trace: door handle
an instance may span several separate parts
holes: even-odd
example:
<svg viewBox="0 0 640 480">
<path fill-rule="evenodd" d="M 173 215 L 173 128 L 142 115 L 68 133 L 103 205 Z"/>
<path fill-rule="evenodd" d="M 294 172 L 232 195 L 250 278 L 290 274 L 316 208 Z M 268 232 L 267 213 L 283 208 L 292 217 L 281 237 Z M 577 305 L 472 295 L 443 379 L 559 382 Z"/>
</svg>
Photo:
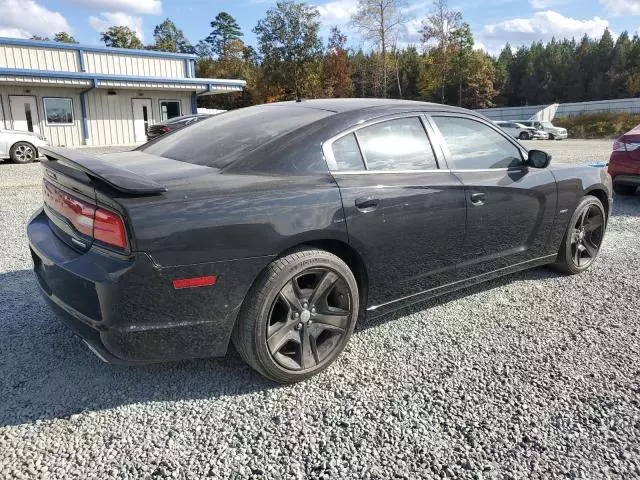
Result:
<svg viewBox="0 0 640 480">
<path fill-rule="evenodd" d="M 477 193 L 472 193 L 470 197 L 471 201 L 472 204 L 476 206 L 481 206 L 485 204 L 486 200 L 486 193 L 482 192 L 475 192 Z"/>
<path fill-rule="evenodd" d="M 360 197 L 355 200 L 355 205 L 360 211 L 367 212 L 372 211 L 376 209 L 378 205 L 379 199 L 373 197 L 367 196 L 369 197 Z"/>
</svg>

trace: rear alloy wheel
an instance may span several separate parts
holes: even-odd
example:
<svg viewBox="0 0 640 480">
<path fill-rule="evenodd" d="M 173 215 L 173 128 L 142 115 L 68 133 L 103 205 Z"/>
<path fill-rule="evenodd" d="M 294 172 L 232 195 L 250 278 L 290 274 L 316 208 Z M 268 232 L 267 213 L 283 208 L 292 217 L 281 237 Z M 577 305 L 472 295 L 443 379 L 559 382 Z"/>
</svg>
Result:
<svg viewBox="0 0 640 480">
<path fill-rule="evenodd" d="M 273 380 L 284 383 L 292 383 L 306 379 L 326 368 L 340 355 L 353 331 L 358 316 L 359 302 L 357 283 L 350 269 L 341 259 L 330 253 L 322 250 L 304 249 L 278 259 L 268 266 L 249 293 L 239 315 L 233 335 L 234 345 L 245 361 L 260 373 Z"/>
<path fill-rule="evenodd" d="M 522 140 L 529 140 L 530 138 L 529 134 L 528 134 L 525 132 L 521 132 L 519 135 L 519 139 Z"/>
<path fill-rule="evenodd" d="M 27 142 L 18 142 L 12 146 L 10 150 L 10 159 L 15 163 L 25 164 L 33 161 L 36 157 L 36 150 L 34 146 Z"/>
<path fill-rule="evenodd" d="M 637 188 L 635 185 L 619 184 L 613 184 L 613 189 L 616 194 L 628 196 L 629 195 L 633 195 L 635 192 Z"/>
<path fill-rule="evenodd" d="M 591 266 L 598 254 L 603 240 L 606 227 L 606 215 L 602 203 L 595 197 L 587 195 L 581 202 L 573 215 L 564 239 L 555 265 L 561 270 L 567 273 L 574 274 L 583 272 Z"/>
</svg>

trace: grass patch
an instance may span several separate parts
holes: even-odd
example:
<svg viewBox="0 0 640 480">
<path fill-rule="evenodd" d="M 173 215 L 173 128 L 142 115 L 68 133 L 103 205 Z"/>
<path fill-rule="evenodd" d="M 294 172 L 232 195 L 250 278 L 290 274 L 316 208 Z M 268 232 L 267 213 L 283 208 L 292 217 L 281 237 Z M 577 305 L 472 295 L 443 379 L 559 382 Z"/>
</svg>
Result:
<svg viewBox="0 0 640 480">
<path fill-rule="evenodd" d="M 604 113 L 587 114 L 569 117 L 555 118 L 552 123 L 556 126 L 566 128 L 570 138 L 597 139 L 600 138 L 616 138 L 640 124 L 640 115 L 636 114 L 608 112 Z"/>
</svg>

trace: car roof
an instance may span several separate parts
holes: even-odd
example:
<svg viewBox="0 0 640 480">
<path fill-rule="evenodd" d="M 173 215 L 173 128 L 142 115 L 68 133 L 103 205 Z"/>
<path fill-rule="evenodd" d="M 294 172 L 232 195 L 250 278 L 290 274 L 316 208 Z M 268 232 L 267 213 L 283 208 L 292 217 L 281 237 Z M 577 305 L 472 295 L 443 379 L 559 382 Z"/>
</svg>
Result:
<svg viewBox="0 0 640 480">
<path fill-rule="evenodd" d="M 336 113 L 341 113 L 352 112 L 362 110 L 383 110 L 391 108 L 396 109 L 402 108 L 413 109 L 420 109 L 426 111 L 447 111 L 461 113 L 470 113 L 470 111 L 462 108 L 427 102 L 404 100 L 369 98 L 345 98 L 343 99 L 315 99 L 281 102 L 265 104 L 267 106 L 280 106 L 284 105 L 302 108 L 310 108 L 329 111 Z"/>
</svg>

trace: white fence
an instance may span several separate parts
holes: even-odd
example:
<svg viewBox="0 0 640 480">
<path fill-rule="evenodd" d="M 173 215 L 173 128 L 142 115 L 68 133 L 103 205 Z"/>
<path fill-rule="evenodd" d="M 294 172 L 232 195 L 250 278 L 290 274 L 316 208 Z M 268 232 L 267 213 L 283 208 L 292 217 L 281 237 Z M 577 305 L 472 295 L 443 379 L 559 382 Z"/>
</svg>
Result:
<svg viewBox="0 0 640 480">
<path fill-rule="evenodd" d="M 623 112 L 627 113 L 640 114 L 640 98 L 610 100 L 544 105 L 517 107 L 493 108 L 476 110 L 492 120 L 525 120 L 530 119 L 547 120 L 551 120 L 556 117 L 566 117 L 587 114 L 610 112 Z"/>
</svg>

